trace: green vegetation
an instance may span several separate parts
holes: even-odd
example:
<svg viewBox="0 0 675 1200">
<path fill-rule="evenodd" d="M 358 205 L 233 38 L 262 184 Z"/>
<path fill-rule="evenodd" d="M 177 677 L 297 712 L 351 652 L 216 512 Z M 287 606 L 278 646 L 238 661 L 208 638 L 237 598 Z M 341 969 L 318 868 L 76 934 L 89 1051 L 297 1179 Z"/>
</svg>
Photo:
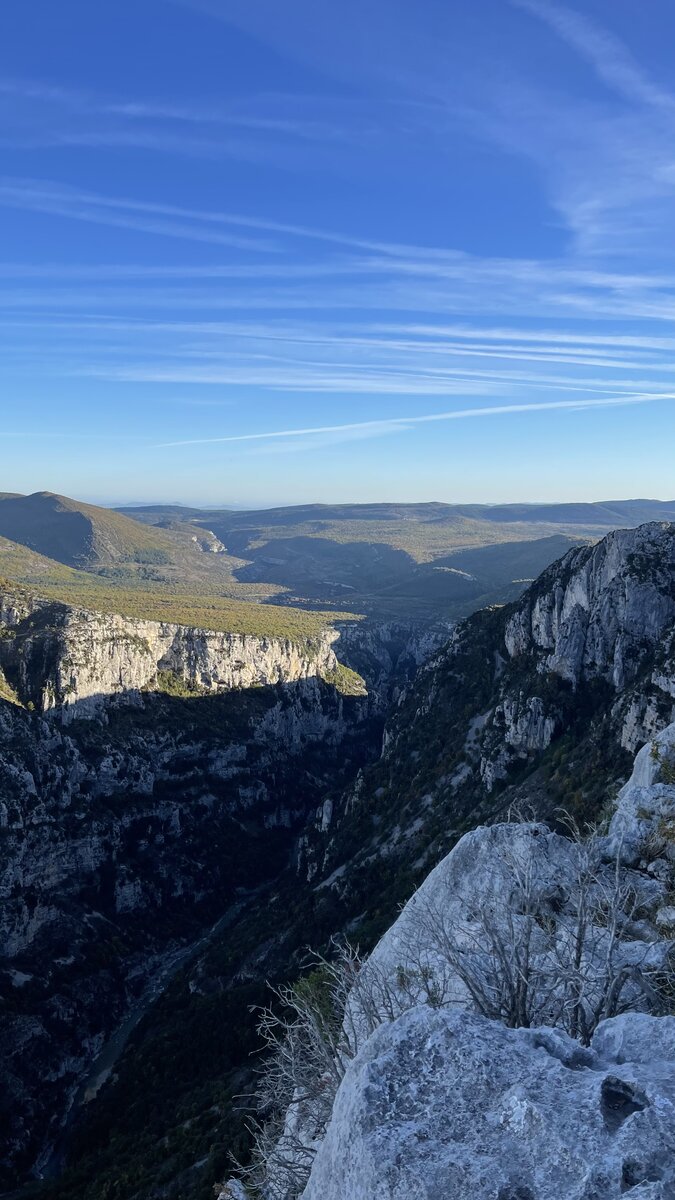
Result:
<svg viewBox="0 0 675 1200">
<path fill-rule="evenodd" d="M 8 681 L 3 671 L 0 670 L 0 699 L 19 705 L 20 701 L 14 689 Z"/>
<path fill-rule="evenodd" d="M 650 755 L 653 761 L 657 763 L 660 769 L 660 777 L 662 782 L 668 785 L 675 785 L 675 757 L 661 752 L 659 745 L 655 740 L 651 746 Z"/>
<path fill-rule="evenodd" d="M 317 637 L 334 621 L 356 619 L 353 613 L 304 610 L 296 607 L 257 603 L 190 588 L 188 579 L 180 587 L 171 582 L 132 580 L 126 577 L 110 579 L 66 566 L 0 537 L 0 587 L 13 594 L 26 596 L 35 595 L 71 606 L 147 620 L 160 621 L 232 633 L 304 641 Z"/>
<path fill-rule="evenodd" d="M 330 506 L 319 505 L 243 513 L 226 512 L 202 513 L 196 519 L 198 525 L 207 526 L 230 547 L 254 549 L 281 540 L 307 538 L 329 540 L 340 544 L 367 543 L 387 546 L 405 553 L 417 563 L 430 562 L 452 551 L 492 545 L 541 539 L 554 534 L 565 534 L 576 539 L 597 536 L 597 527 L 591 510 L 581 524 L 560 505 L 557 512 L 543 507 L 540 516 L 535 505 L 527 518 L 519 507 L 501 510 L 483 506 L 457 506 L 431 503 L 402 505 L 390 504 Z"/>
<path fill-rule="evenodd" d="M 365 519 L 309 522 L 284 526 L 258 526 L 254 540 L 250 541 L 250 548 L 254 549 L 283 538 L 301 538 L 326 539 L 343 545 L 355 543 L 384 544 L 404 552 L 416 563 L 429 562 L 448 552 L 450 547 L 473 547 L 492 542 L 491 528 L 484 523 L 457 517 L 443 522 L 405 519 L 384 522 Z M 523 530 L 512 531 L 507 526 L 504 531 L 500 528 L 500 540 L 504 541 L 522 539 Z"/>
<path fill-rule="evenodd" d="M 81 572 L 76 584 L 42 584 L 40 594 L 46 598 L 104 613 L 114 613 L 137 619 L 157 621 L 237 634 L 286 639 L 305 642 L 309 639 L 316 638 L 335 620 L 354 619 L 353 614 L 318 611 L 314 612 L 290 607 L 249 603 L 218 596 L 200 595 L 196 597 L 170 589 L 152 590 L 125 588 L 106 584 Z"/>
<path fill-rule="evenodd" d="M 139 548 L 134 552 L 133 561 L 140 564 L 168 564 L 171 560 L 171 554 L 165 549 L 154 547 L 147 548 Z"/>
<path fill-rule="evenodd" d="M 150 687 L 145 690 L 158 691 L 172 697 L 181 698 L 189 698 L 204 694 L 204 690 L 194 683 L 185 679 L 175 671 L 165 670 L 157 672 L 155 687 Z"/>
<path fill-rule="evenodd" d="M 0 578 L 18 580 L 28 584 L 51 580 L 55 582 L 66 582 L 77 579 L 80 573 L 64 565 L 33 551 L 29 548 L 0 536 Z"/>
<path fill-rule="evenodd" d="M 333 686 L 344 695 L 362 696 L 368 694 L 365 682 L 361 675 L 343 664 L 338 662 L 335 669 L 323 672 L 322 679 Z"/>
</svg>

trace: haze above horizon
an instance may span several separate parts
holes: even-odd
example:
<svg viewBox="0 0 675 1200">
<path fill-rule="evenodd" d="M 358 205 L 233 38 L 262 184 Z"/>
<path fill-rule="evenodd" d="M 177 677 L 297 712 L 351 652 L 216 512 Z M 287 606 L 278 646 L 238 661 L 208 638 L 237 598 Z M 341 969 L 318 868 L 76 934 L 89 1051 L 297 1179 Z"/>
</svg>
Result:
<svg viewBox="0 0 675 1200">
<path fill-rule="evenodd" d="M 249 507 L 313 502 L 434 501 L 461 503 L 598 501 L 610 496 L 672 498 L 675 434 L 675 83 L 672 58 L 675 12 L 665 0 L 586 0 L 570 6 L 539 0 L 419 0 L 346 0 L 337 6 L 324 0 L 128 0 L 92 5 L 84 0 L 25 0 L 0 16 L 0 175 L 3 491 L 47 490 L 100 502 L 178 497 L 185 504 Z"/>
</svg>

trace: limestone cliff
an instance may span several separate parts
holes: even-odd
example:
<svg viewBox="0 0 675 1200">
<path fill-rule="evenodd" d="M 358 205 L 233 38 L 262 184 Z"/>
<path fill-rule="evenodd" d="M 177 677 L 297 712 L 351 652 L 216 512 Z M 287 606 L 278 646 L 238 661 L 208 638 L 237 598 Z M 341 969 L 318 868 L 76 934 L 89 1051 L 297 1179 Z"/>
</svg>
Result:
<svg viewBox="0 0 675 1200">
<path fill-rule="evenodd" d="M 400 697 L 385 726 L 382 757 L 340 802 L 317 812 L 316 829 L 305 833 L 303 867 L 313 877 L 341 868 L 348 854 L 351 862 L 336 884 L 341 890 L 366 887 L 373 862 L 415 862 L 417 868 L 438 858 L 466 827 L 508 811 L 509 806 L 523 803 L 547 818 L 562 805 L 582 820 L 600 817 L 618 783 L 629 773 L 631 754 L 675 718 L 675 525 L 650 523 L 635 530 L 613 532 L 596 545 L 573 550 L 546 570 L 517 602 L 501 608 L 485 609 L 459 624 L 438 654 L 427 662 Z"/>
<path fill-rule="evenodd" d="M 288 683 L 334 672 L 338 664 L 332 647 L 339 633 L 327 630 L 319 637 L 305 642 L 215 631 L 92 611 L 14 593 L 10 591 L 0 598 L 0 666 L 21 700 L 66 722 L 76 717 L 93 716 L 111 696 L 135 703 L 141 691 L 161 689 L 168 679 L 200 695 L 232 689 Z"/>
<path fill-rule="evenodd" d="M 573 551 L 544 573 L 507 620 L 503 642 L 509 659 L 516 662 L 527 654 L 533 657 L 538 675 L 553 674 L 576 688 L 592 681 L 606 681 L 617 696 L 626 693 L 654 657 L 654 666 L 647 679 L 641 718 L 623 716 L 621 743 L 631 751 L 653 730 L 658 718 L 659 691 L 664 699 L 675 696 L 675 684 L 671 675 L 675 650 L 675 528 L 671 525 L 650 524 L 634 530 L 616 530 L 596 546 Z M 553 734 L 543 731 L 536 740 L 542 748 Z M 505 719 L 507 731 L 513 722 Z"/>
</svg>

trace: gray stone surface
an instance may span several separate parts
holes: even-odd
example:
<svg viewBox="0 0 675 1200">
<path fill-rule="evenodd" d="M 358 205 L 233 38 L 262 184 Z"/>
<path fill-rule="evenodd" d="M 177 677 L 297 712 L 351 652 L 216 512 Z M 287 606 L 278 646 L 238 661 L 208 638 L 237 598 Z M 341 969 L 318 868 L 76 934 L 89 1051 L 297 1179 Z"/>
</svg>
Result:
<svg viewBox="0 0 675 1200">
<path fill-rule="evenodd" d="M 671 1200 L 675 1193 L 675 1019 L 632 1015 L 614 1018 L 599 1028 L 593 1049 L 587 1051 L 556 1030 L 512 1030 L 469 1013 L 417 1008 L 378 1029 L 350 1066 L 338 1093 L 329 1130 L 319 1150 L 302 1200 L 493 1200 L 619 1200 L 626 1195 L 637 1200 Z"/>
</svg>

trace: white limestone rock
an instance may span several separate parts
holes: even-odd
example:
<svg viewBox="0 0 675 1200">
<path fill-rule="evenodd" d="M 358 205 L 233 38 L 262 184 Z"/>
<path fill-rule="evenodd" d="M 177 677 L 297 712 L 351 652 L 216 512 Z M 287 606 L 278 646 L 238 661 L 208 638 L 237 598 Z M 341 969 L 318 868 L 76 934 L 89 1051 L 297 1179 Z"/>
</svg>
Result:
<svg viewBox="0 0 675 1200">
<path fill-rule="evenodd" d="M 594 547 L 572 551 L 545 571 L 513 615 L 505 630 L 505 644 L 509 657 L 516 658 L 535 649 L 541 654 L 540 670 L 554 672 L 576 686 L 582 678 L 603 677 L 618 691 L 635 675 L 644 645 L 657 643 L 675 617 L 675 596 L 672 591 L 672 578 L 675 567 L 675 529 L 669 524 L 650 523 L 633 530 L 615 530 Z"/>
<path fill-rule="evenodd" d="M 219 1192 L 217 1200 L 249 1200 L 249 1195 L 242 1184 L 237 1179 L 231 1179 L 225 1185 L 223 1190 Z"/>
<path fill-rule="evenodd" d="M 652 1200 L 675 1198 L 675 1130 L 659 1151 L 665 1120 L 662 1101 L 675 1099 L 675 1018 L 656 1018 L 639 1011 L 600 1024 L 590 1049 L 543 1024 L 532 1030 L 512 1031 L 477 1014 L 473 999 L 444 951 L 444 938 L 474 955 L 490 954 L 484 917 L 509 940 L 522 918 L 523 880 L 541 918 L 530 944 L 533 997 L 542 979 L 544 999 L 535 1020 L 551 1022 L 557 1009 L 554 982 L 575 936 L 579 874 L 590 853 L 602 900 L 616 885 L 616 857 L 629 843 L 633 822 L 638 822 L 637 843 L 654 842 L 665 813 L 675 813 L 675 789 L 660 780 L 675 740 L 674 725 L 659 735 L 656 751 L 647 746 L 636 759 L 633 780 L 622 792 L 609 837 L 595 841 L 592 852 L 538 823 L 492 825 L 471 830 L 433 870 L 380 941 L 363 968 L 348 1002 L 345 1027 L 359 1051 L 338 1091 L 326 1136 L 317 1153 L 305 1199 L 438 1200 L 609 1200 L 626 1192 Z M 635 913 L 613 951 L 617 965 L 664 968 L 673 942 L 672 863 L 660 857 L 636 871 L 625 854 L 617 882 L 636 896 Z M 587 981 L 599 966 L 598 985 L 601 989 L 607 935 L 601 921 L 582 947 Z M 623 1084 L 632 1088 L 643 1106 L 620 1120 Z M 639 1010 L 650 1006 L 646 994 L 629 986 L 622 999 Z M 315 1148 L 307 1119 L 300 1140 Z M 373 1032 L 373 1004 L 383 1024 Z M 635 814 L 636 793 L 643 807 Z"/>
<path fill-rule="evenodd" d="M 512 1030 L 469 1013 L 416 1008 L 377 1030 L 351 1064 L 339 1090 L 327 1134 L 317 1154 L 303 1200 L 595 1200 L 619 1200 L 628 1194 L 638 1200 L 671 1200 L 675 1193 L 675 1019 L 632 1014 L 604 1022 L 590 1051 L 553 1029 Z"/>
<path fill-rule="evenodd" d="M 610 854 L 620 853 L 623 862 L 635 864 L 652 849 L 652 857 L 675 843 L 675 724 L 671 724 L 640 750 L 636 757 L 630 779 L 620 791 L 609 831 L 608 850 Z"/>
<path fill-rule="evenodd" d="M 568 839 L 552 832 L 543 824 L 529 823 L 478 827 L 462 837 L 455 847 L 430 873 L 375 948 L 364 968 L 366 975 L 376 973 L 394 986 L 401 969 L 407 974 L 425 967 L 440 981 L 450 1001 L 469 1007 L 470 999 L 461 980 L 449 976 L 446 963 L 439 956 L 436 932 L 440 920 L 446 929 L 471 931 L 471 936 L 480 937 L 479 907 L 493 904 L 497 913 L 507 912 L 515 900 L 514 861 L 527 862 L 542 900 L 547 897 L 556 902 L 572 888 L 575 871 L 575 848 Z M 401 1010 L 410 1006 L 409 987 L 408 982 L 400 995 Z M 432 921 L 431 929 L 427 918 L 430 914 Z"/>
<path fill-rule="evenodd" d="M 0 665 L 11 667 L 22 701 L 32 700 L 42 711 L 67 723 L 74 718 L 90 718 L 98 715 L 110 699 L 134 704 L 143 690 L 157 688 L 159 675 L 166 672 L 202 694 L 255 686 L 294 682 L 332 673 L 339 666 L 332 646 L 339 636 L 336 630 L 327 630 L 310 642 L 297 642 L 290 639 L 237 634 L 101 613 L 35 599 L 18 604 L 9 595 L 0 597 L 0 625 L 21 635 L 0 639 Z"/>
</svg>

